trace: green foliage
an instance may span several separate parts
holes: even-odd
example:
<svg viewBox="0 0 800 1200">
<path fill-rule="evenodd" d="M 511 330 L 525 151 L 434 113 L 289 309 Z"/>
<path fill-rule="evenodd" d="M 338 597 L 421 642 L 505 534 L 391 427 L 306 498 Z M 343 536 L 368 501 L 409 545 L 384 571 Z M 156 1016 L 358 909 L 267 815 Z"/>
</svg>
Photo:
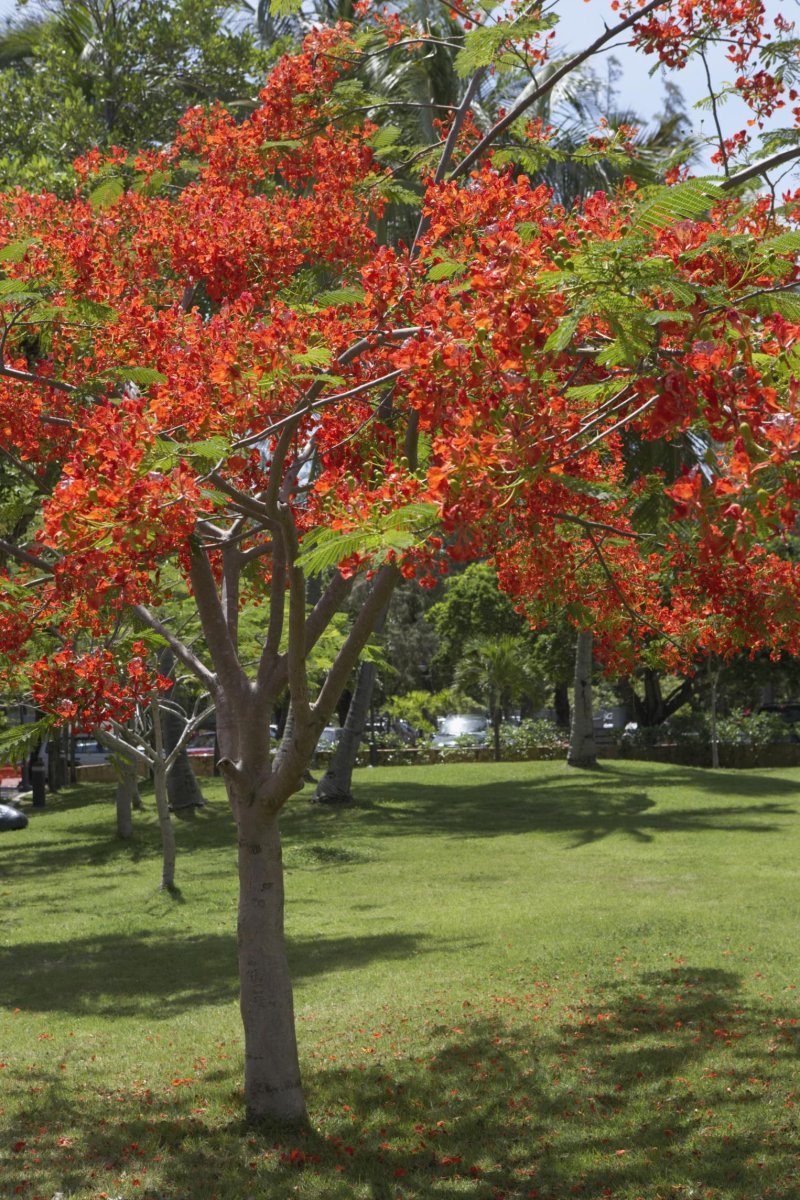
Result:
<svg viewBox="0 0 800 1200">
<path fill-rule="evenodd" d="M 315 298 L 315 304 L 321 308 L 350 306 L 363 303 L 365 294 L 362 288 L 355 287 L 344 287 L 320 292 Z"/>
<path fill-rule="evenodd" d="M 484 704 L 495 721 L 512 706 L 525 698 L 538 707 L 543 702 L 545 693 L 544 681 L 538 672 L 531 650 L 530 641 L 522 636 L 507 634 L 485 634 L 473 639 L 464 646 L 462 655 L 455 668 L 454 683 L 459 690 Z"/>
<path fill-rule="evenodd" d="M 162 384 L 166 382 L 166 377 L 158 371 L 151 368 L 138 366 L 121 366 L 105 372 L 104 377 L 114 378 L 143 387 L 153 384 Z"/>
<path fill-rule="evenodd" d="M 633 228 L 662 229 L 680 220 L 700 220 L 706 217 L 711 206 L 721 200 L 724 194 L 714 180 L 701 178 L 687 181 L 669 187 L 663 186 L 651 190 L 637 212 Z"/>
<path fill-rule="evenodd" d="M 504 752 L 511 752 L 521 757 L 543 750 L 556 751 L 566 751 L 568 740 L 563 733 L 552 721 L 544 720 L 524 719 L 518 725 L 504 724 L 500 727 L 501 746 Z"/>
<path fill-rule="evenodd" d="M 452 689 L 444 689 L 436 693 L 432 693 L 420 690 L 414 690 L 392 697 L 386 705 L 386 710 L 393 718 L 406 721 L 416 729 L 429 734 L 435 731 L 437 718 L 445 715 L 456 707 Z"/>
<path fill-rule="evenodd" d="M 93 208 L 102 210 L 110 206 L 124 194 L 124 182 L 119 176 L 111 176 L 103 179 L 89 194 L 88 199 L 90 204 Z"/>
<path fill-rule="evenodd" d="M 479 636 L 508 634 L 519 635 L 527 628 L 525 621 L 515 610 L 509 598 L 499 590 L 496 572 L 488 563 L 473 563 L 459 574 L 448 577 L 445 582 L 443 599 L 431 608 L 429 615 L 439 637 L 439 647 L 436 657 L 438 662 L 453 669 L 467 643 Z"/>
<path fill-rule="evenodd" d="M 746 745 L 760 750 L 769 745 L 787 741 L 790 736 L 790 729 L 777 713 L 765 712 L 759 713 L 737 708 L 726 716 L 719 718 L 717 722 L 717 736 L 721 745 Z"/>
<path fill-rule="evenodd" d="M 0 730 L 0 764 L 18 761 L 26 756 L 38 745 L 42 742 L 55 723 L 53 717 L 45 717 L 33 723 L 13 726 Z"/>
<path fill-rule="evenodd" d="M 516 42 L 523 42 L 536 34 L 553 27 L 559 21 L 555 12 L 551 14 L 522 17 L 512 22 L 501 20 L 498 24 L 480 26 L 467 33 L 463 47 L 458 53 L 455 60 L 455 70 L 463 78 L 471 75 L 477 70 L 491 64 L 495 70 L 514 66 L 519 68 L 519 58 L 512 54 L 504 55 L 502 50 Z"/>
<path fill-rule="evenodd" d="M 376 564 L 384 561 L 391 552 L 400 554 L 418 544 L 423 534 L 423 529 L 430 526 L 437 518 L 437 508 L 432 503 L 418 502 L 396 509 L 358 527 L 344 532 L 326 527 L 317 528 L 306 535 L 298 562 L 309 576 L 321 574 L 356 554 L 363 555 Z"/>
<path fill-rule="evenodd" d="M 90 4 L 75 0 L 59 0 L 32 19 L 21 4 L 16 28 L 0 36 L 0 186 L 20 185 L 35 191 L 46 189 L 67 194 L 74 188 L 73 159 L 93 147 L 162 145 L 172 139 L 177 120 L 191 104 L 241 100 L 254 96 L 270 58 L 256 43 L 253 29 L 231 19 L 237 6 L 212 0 L 128 0 L 115 4 Z M 101 207 L 112 202 L 119 193 L 120 183 L 104 179 L 95 190 L 93 203 Z"/>
</svg>

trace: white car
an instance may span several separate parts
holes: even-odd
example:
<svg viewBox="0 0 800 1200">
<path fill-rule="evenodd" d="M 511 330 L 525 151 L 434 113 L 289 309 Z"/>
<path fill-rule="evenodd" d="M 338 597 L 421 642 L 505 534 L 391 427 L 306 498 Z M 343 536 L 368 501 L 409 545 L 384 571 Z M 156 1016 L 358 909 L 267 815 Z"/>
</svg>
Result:
<svg viewBox="0 0 800 1200">
<path fill-rule="evenodd" d="M 462 714 L 452 714 L 439 719 L 437 731 L 432 735 L 432 746 L 438 749 L 467 744 L 477 748 L 487 745 L 488 727 L 488 721 L 485 716 Z"/>
<path fill-rule="evenodd" d="M 74 759 L 77 766 L 86 766 L 103 765 L 109 762 L 111 753 L 95 739 L 87 738 L 77 738 L 74 745 Z"/>
</svg>

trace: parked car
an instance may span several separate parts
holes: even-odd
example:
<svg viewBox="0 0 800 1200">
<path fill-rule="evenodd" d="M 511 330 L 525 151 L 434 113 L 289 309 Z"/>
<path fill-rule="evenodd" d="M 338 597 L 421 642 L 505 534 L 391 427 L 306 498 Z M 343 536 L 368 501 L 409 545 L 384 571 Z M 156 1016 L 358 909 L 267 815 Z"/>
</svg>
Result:
<svg viewBox="0 0 800 1200">
<path fill-rule="evenodd" d="M 476 747 L 481 747 L 487 745 L 488 729 L 488 721 L 486 717 L 466 714 L 452 714 L 439 719 L 437 731 L 432 735 L 431 743 L 434 748 L 441 749 L 466 744 Z"/>
<path fill-rule="evenodd" d="M 77 738 L 74 745 L 74 758 L 77 766 L 87 766 L 102 765 L 108 763 L 110 759 L 110 752 L 95 739 L 87 738 Z"/>
<path fill-rule="evenodd" d="M 196 735 L 189 742 L 186 747 L 187 755 L 191 757 L 206 757 L 213 756 L 215 747 L 215 733 L 212 729 L 211 731 L 204 731 Z"/>
<path fill-rule="evenodd" d="M 334 751 L 337 746 L 342 734 L 342 728 L 335 726 L 326 726 L 321 733 L 314 753 L 322 753 Z"/>
<path fill-rule="evenodd" d="M 24 829 L 28 824 L 28 818 L 29 817 L 12 806 L 4 804 L 0 804 L 0 832 Z"/>
</svg>

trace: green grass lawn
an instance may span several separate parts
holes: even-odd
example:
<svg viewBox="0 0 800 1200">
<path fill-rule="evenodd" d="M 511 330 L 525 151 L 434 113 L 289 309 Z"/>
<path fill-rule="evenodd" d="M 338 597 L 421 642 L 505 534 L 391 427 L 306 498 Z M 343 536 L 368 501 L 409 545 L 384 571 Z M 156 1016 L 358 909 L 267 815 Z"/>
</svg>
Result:
<svg viewBox="0 0 800 1200">
<path fill-rule="evenodd" d="M 358 774 L 356 806 L 337 812 L 296 797 L 283 822 L 288 895 L 287 922 L 311 1128 L 298 1135 L 244 1129 L 235 955 L 235 848 L 231 820 L 219 785 L 208 786 L 209 807 L 179 826 L 178 896 L 160 894 L 157 830 L 151 801 L 131 844 L 115 840 L 109 791 L 98 784 L 61 795 L 23 831 L 0 837 L 0 1196 L 181 1200 L 505 1198 L 651 1200 L 800 1198 L 797 915 L 800 908 L 800 769 L 741 773 L 615 762 L 586 775 L 549 763 L 366 770 Z"/>
</svg>

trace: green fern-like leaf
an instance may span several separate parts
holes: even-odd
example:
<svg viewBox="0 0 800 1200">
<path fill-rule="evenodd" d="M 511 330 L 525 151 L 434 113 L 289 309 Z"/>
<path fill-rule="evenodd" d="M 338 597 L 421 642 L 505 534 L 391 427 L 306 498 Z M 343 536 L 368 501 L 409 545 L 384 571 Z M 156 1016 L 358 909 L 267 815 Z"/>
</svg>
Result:
<svg viewBox="0 0 800 1200">
<path fill-rule="evenodd" d="M 677 221 L 686 220 L 696 221 L 705 217 L 710 206 L 722 197 L 721 189 L 713 181 L 706 179 L 695 179 L 670 187 L 660 187 L 652 191 L 648 190 L 648 197 L 640 207 L 635 219 L 633 229 L 661 230 Z"/>
<path fill-rule="evenodd" d="M 22 759 L 40 743 L 55 723 L 54 717 L 46 717 L 34 723 L 10 727 L 0 731 L 0 761 L 16 761 Z"/>
<path fill-rule="evenodd" d="M 155 369 L 135 366 L 122 366 L 109 369 L 102 374 L 104 378 L 117 379 L 144 387 L 154 384 L 166 383 L 166 377 Z"/>
<path fill-rule="evenodd" d="M 493 64 L 504 47 L 531 38 L 536 34 L 553 27 L 558 19 L 554 13 L 538 17 L 525 17 L 513 22 L 503 21 L 495 26 L 482 26 L 473 30 L 466 35 L 465 43 L 455 59 L 455 70 L 462 79 L 472 74 L 479 68 Z"/>
<path fill-rule="evenodd" d="M 407 505 L 382 516 L 377 521 L 364 524 L 353 530 L 342 531 L 319 528 L 306 535 L 298 562 L 308 575 L 317 575 L 333 568 L 355 554 L 367 557 L 373 565 L 381 563 L 391 551 L 400 554 L 419 543 L 422 529 L 436 521 L 438 510 L 434 504 L 420 502 Z"/>
</svg>

